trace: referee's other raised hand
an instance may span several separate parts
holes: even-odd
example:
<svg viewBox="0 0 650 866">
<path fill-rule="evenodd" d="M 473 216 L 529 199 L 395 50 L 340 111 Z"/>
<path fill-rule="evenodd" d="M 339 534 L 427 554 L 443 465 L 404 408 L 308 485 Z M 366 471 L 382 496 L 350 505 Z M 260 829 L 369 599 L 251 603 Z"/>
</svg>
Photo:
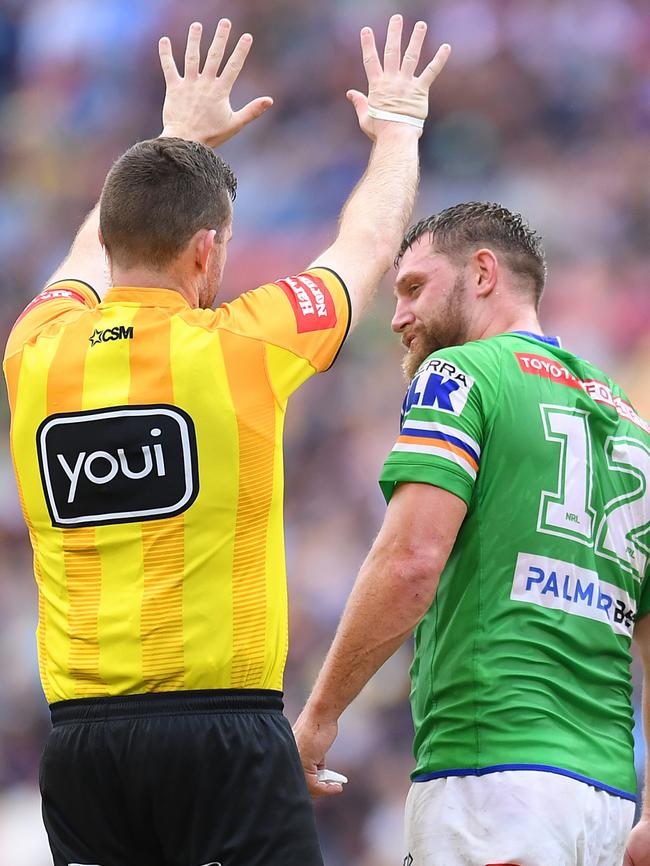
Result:
<svg viewBox="0 0 650 866">
<path fill-rule="evenodd" d="M 370 27 L 364 27 L 360 34 L 363 64 L 368 82 L 368 96 L 356 90 L 349 90 L 346 95 L 355 108 L 362 131 L 374 141 L 379 129 L 390 121 L 377 116 L 386 113 L 405 118 L 412 118 L 415 125 L 422 127 L 428 114 L 428 100 L 430 88 L 444 67 L 452 49 L 447 42 L 441 45 L 433 58 L 424 68 L 420 74 L 416 75 L 427 27 L 425 21 L 418 21 L 415 25 L 402 58 L 401 51 L 403 20 L 401 15 L 397 14 L 389 19 L 384 52 L 383 67 L 378 54 L 373 31 Z"/>
<path fill-rule="evenodd" d="M 201 47 L 202 25 L 196 21 L 189 27 L 184 60 L 184 74 L 180 74 L 174 58 L 170 39 L 165 36 L 159 40 L 159 55 L 166 86 L 166 91 L 163 109 L 163 136 L 172 136 L 198 141 L 212 147 L 218 147 L 239 132 L 242 128 L 265 112 L 274 103 L 270 96 L 257 97 L 235 112 L 230 103 L 231 91 L 242 69 L 254 39 L 248 32 L 241 35 L 228 59 L 223 63 L 231 27 L 230 19 L 222 18 L 218 24 L 201 70 Z"/>
</svg>

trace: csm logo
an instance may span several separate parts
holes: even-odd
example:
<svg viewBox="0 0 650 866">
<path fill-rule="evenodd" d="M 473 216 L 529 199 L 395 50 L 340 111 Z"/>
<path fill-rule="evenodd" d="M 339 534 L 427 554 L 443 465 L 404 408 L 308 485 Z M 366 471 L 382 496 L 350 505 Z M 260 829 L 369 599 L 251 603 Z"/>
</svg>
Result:
<svg viewBox="0 0 650 866">
<path fill-rule="evenodd" d="M 179 408 L 167 405 L 128 406 L 51 416 L 42 423 L 37 433 L 37 446 L 42 483 L 52 524 L 59 527 L 90 526 L 158 519 L 182 513 L 195 501 L 199 488 L 197 450 L 194 425 L 189 415 Z"/>
<path fill-rule="evenodd" d="M 95 329 L 89 338 L 90 345 L 94 346 L 100 343 L 104 343 L 118 340 L 129 339 L 133 339 L 134 335 L 134 327 L 121 325 L 102 330 Z"/>
</svg>

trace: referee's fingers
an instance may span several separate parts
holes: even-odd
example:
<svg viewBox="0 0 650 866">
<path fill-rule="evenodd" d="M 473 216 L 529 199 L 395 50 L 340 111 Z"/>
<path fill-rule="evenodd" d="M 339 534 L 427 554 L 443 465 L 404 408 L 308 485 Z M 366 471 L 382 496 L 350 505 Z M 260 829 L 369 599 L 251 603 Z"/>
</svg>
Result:
<svg viewBox="0 0 650 866">
<path fill-rule="evenodd" d="M 166 84 L 168 85 L 173 81 L 177 81 L 180 77 L 173 56 L 172 47 L 169 38 L 165 36 L 160 39 L 159 44 L 159 54 L 161 66 Z"/>
<path fill-rule="evenodd" d="M 200 49 L 202 30 L 202 24 L 199 22 L 193 22 L 189 28 L 186 46 L 184 74 L 186 78 L 195 78 L 199 75 L 200 53 Z"/>
<path fill-rule="evenodd" d="M 241 109 L 234 113 L 234 117 L 235 125 L 240 129 L 260 116 L 273 105 L 273 99 L 270 97 L 260 97 L 253 100 Z"/>
<path fill-rule="evenodd" d="M 417 80 L 421 82 L 428 90 L 433 83 L 444 67 L 448 59 L 452 49 L 448 43 L 443 43 L 439 48 L 434 57 L 421 73 Z"/>
</svg>

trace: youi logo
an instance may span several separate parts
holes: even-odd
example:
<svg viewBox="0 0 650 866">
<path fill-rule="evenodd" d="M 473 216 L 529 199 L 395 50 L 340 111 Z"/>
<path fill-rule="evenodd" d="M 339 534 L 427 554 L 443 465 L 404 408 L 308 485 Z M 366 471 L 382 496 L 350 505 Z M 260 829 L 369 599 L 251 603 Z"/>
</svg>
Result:
<svg viewBox="0 0 650 866">
<path fill-rule="evenodd" d="M 54 526 L 65 527 L 99 525 L 156 519 L 181 513 L 195 501 L 199 489 L 196 437 L 192 419 L 180 408 L 167 405 L 150 406 L 125 406 L 108 409 L 49 416 L 37 431 L 37 444 L 41 476 L 48 509 Z"/>
</svg>

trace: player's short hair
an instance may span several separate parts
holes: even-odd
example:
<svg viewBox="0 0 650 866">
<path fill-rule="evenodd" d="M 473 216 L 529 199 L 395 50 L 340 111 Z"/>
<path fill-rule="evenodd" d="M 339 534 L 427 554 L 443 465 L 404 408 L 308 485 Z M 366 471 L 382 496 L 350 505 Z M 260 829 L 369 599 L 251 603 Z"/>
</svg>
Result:
<svg viewBox="0 0 650 866">
<path fill-rule="evenodd" d="M 139 142 L 128 150 L 112 167 L 105 181 L 100 202 L 100 227 L 106 249 L 111 258 L 124 267 L 143 266 L 159 269 L 169 265 L 183 250 L 197 231 L 204 229 L 216 229 L 219 239 L 230 220 L 237 184 L 235 175 L 227 163 L 206 146 L 196 142 L 170 137 Z"/>
<path fill-rule="evenodd" d="M 547 268 L 541 238 L 520 215 L 512 212 L 498 203 L 469 202 L 455 205 L 420 221 L 410 228 L 404 237 L 395 261 L 397 267 L 405 252 L 424 235 L 428 235 L 433 249 L 456 260 L 482 245 L 504 255 L 506 266 L 517 276 L 521 278 L 522 288 L 531 288 L 536 307 L 539 303 L 545 284 Z"/>
</svg>

